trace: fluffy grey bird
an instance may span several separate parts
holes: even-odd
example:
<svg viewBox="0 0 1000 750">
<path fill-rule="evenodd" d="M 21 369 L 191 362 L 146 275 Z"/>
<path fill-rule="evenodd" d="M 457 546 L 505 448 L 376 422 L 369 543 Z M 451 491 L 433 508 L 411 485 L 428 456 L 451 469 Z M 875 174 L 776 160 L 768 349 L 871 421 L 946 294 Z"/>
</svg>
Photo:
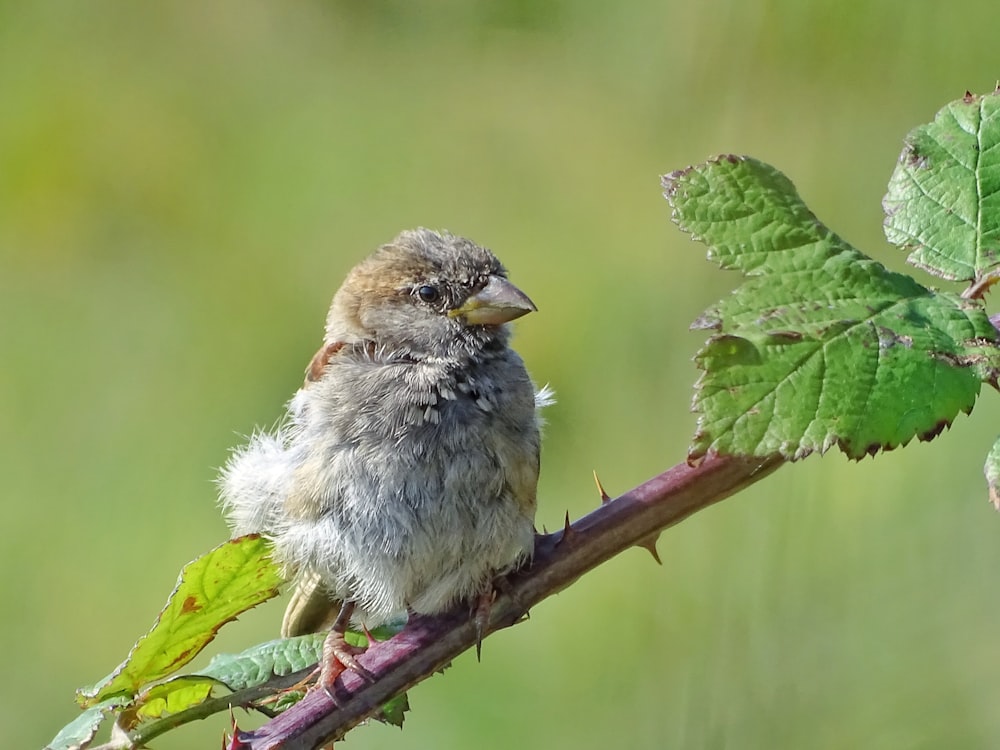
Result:
<svg viewBox="0 0 1000 750">
<path fill-rule="evenodd" d="M 333 627 L 327 657 L 363 672 L 341 640 L 348 619 L 370 628 L 408 610 L 432 614 L 492 591 L 492 578 L 523 563 L 532 554 L 540 444 L 538 410 L 551 400 L 547 387 L 536 393 L 521 358 L 508 346 L 510 321 L 536 309 L 532 301 L 508 280 L 504 267 L 490 251 L 458 236 L 421 229 L 404 232 L 355 267 L 332 300 L 323 345 L 308 366 L 306 382 L 289 403 L 287 418 L 274 434 L 259 433 L 233 454 L 220 476 L 222 502 L 235 535 L 260 532 L 273 542 L 275 557 L 297 584 L 281 630 L 287 636 Z"/>
</svg>

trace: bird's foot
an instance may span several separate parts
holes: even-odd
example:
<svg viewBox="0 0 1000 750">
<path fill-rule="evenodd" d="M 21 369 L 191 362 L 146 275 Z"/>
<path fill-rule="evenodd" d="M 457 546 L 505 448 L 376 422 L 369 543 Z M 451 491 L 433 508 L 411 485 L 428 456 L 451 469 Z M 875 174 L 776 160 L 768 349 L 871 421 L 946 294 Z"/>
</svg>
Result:
<svg viewBox="0 0 1000 750">
<path fill-rule="evenodd" d="M 374 683 L 376 679 L 374 674 L 360 663 L 356 657 L 364 653 L 366 649 L 350 645 L 347 641 L 344 633 L 333 628 L 327 636 L 323 645 L 318 683 L 332 699 L 335 680 L 346 670 L 353 671 L 369 683 Z"/>
<path fill-rule="evenodd" d="M 317 683 L 336 704 L 334 685 L 337 678 L 346 670 L 353 671 L 369 683 L 375 683 L 375 675 L 361 664 L 356 657 L 364 653 L 366 649 L 354 646 L 347 642 L 345 634 L 355 607 L 353 602 L 348 601 L 343 604 L 336 620 L 323 643 L 319 677 Z M 371 638 L 369 633 L 369 643 L 371 643 Z"/>
<path fill-rule="evenodd" d="M 490 620 L 493 606 L 498 594 L 503 594 L 508 596 L 516 607 L 524 612 L 514 621 L 507 624 L 516 624 L 528 618 L 528 611 L 521 604 L 506 575 L 500 575 L 493 580 L 487 589 L 478 594 L 473 612 L 476 630 L 476 647 L 477 661 L 481 658 L 482 641 L 490 632 Z"/>
<path fill-rule="evenodd" d="M 477 661 L 481 660 L 481 651 L 482 641 L 489 632 L 489 621 L 493 603 L 496 597 L 496 590 L 494 586 L 490 586 L 488 590 L 481 592 L 477 598 L 475 607 L 473 612 L 476 630 L 476 649 Z"/>
</svg>

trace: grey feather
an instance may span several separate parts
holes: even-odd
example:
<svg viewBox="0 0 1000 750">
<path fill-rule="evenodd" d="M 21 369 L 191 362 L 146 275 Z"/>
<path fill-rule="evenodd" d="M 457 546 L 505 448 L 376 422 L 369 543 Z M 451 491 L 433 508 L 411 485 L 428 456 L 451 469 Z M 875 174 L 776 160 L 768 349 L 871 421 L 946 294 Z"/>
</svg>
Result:
<svg viewBox="0 0 1000 750">
<path fill-rule="evenodd" d="M 301 583 L 283 629 L 294 633 L 316 628 L 329 613 L 316 613 L 316 600 L 356 601 L 355 619 L 372 628 L 406 610 L 434 613 L 487 590 L 493 577 L 524 562 L 531 555 L 540 441 L 537 411 L 552 400 L 548 387 L 536 393 L 521 358 L 508 346 L 508 325 L 465 325 L 455 311 L 493 275 L 507 275 L 491 252 L 459 237 L 417 230 L 405 233 L 355 268 L 335 297 L 327 323 L 326 343 L 336 349 L 316 381 L 305 385 L 289 403 L 287 419 L 274 434 L 258 433 L 232 455 L 220 478 L 221 498 L 234 533 L 260 532 L 273 541 L 275 558 Z M 430 305 L 417 296 L 422 284 L 440 290 L 440 300 Z M 294 622 L 293 605 L 312 612 Z"/>
</svg>

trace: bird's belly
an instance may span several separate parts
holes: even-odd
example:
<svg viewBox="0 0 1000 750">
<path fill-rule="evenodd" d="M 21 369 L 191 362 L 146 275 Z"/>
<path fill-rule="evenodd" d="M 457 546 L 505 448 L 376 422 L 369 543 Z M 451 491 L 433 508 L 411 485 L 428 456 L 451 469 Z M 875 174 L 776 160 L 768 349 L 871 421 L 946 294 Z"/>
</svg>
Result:
<svg viewBox="0 0 1000 750">
<path fill-rule="evenodd" d="M 332 458 L 321 512 L 317 516 L 289 521 L 275 538 L 276 555 L 302 573 L 316 572 L 337 599 L 356 601 L 363 619 L 369 624 L 382 622 L 406 609 L 433 614 L 483 591 L 496 573 L 513 567 L 530 554 L 534 533 L 532 520 L 523 513 L 507 484 L 502 467 L 483 445 L 471 445 L 467 450 L 453 451 L 441 446 L 439 455 L 418 454 L 397 443 L 392 451 L 381 449 L 366 452 L 359 445 Z"/>
</svg>

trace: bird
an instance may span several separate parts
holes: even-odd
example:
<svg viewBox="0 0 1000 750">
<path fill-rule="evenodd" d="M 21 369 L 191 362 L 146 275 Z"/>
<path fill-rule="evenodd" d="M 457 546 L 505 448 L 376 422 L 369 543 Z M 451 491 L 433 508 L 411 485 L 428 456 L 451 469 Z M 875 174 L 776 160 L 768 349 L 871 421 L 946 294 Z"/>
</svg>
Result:
<svg viewBox="0 0 1000 750">
<path fill-rule="evenodd" d="M 372 628 L 409 613 L 439 614 L 461 602 L 490 601 L 494 579 L 529 562 L 534 547 L 536 499 L 540 460 L 541 409 L 554 401 L 549 386 L 536 389 L 520 356 L 509 345 L 511 321 L 538 309 L 509 279 L 506 269 L 491 251 L 458 235 L 420 228 L 404 231 L 353 267 L 332 299 L 321 346 L 307 367 L 305 381 L 287 405 L 287 414 L 274 431 L 257 431 L 230 455 L 219 477 L 221 503 L 234 536 L 256 533 L 271 541 L 273 557 L 295 587 L 281 626 L 282 637 L 327 631 L 320 682 L 328 686 L 345 667 L 375 679 L 355 658 L 361 651 L 346 645 L 343 635 L 348 627 Z"/>
</svg>

